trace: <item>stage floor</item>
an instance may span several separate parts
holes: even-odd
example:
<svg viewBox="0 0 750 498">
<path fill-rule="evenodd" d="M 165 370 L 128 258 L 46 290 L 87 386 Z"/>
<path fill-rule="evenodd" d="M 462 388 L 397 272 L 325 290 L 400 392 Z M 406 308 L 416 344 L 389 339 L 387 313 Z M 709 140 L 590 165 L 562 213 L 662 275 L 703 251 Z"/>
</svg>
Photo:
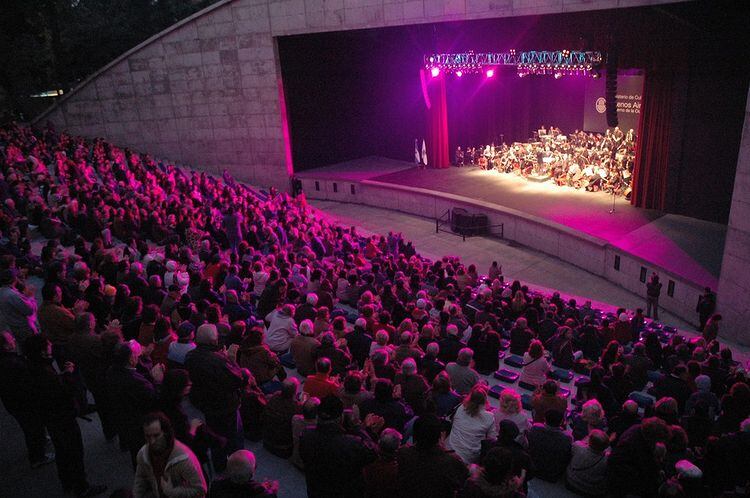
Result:
<svg viewBox="0 0 750 498">
<path fill-rule="evenodd" d="M 588 192 L 567 187 L 559 187 L 549 183 L 535 183 L 515 175 L 481 170 L 473 166 L 442 169 L 418 169 L 411 163 L 378 157 L 367 157 L 330 166 L 299 172 L 298 177 L 360 181 L 367 180 L 419 188 L 458 195 L 514 209 L 608 241 L 612 245 L 644 259 L 692 281 L 716 289 L 721 266 L 726 230 L 725 225 L 633 207 L 623 198 L 616 198 L 614 213 L 610 214 L 613 197 L 602 192 Z"/>
</svg>

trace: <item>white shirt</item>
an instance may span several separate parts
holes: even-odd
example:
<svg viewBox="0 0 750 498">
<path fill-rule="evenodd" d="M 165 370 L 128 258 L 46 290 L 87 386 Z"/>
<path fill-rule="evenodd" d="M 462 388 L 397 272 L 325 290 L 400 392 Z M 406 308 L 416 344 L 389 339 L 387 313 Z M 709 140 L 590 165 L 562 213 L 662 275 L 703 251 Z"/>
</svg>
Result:
<svg viewBox="0 0 750 498">
<path fill-rule="evenodd" d="M 450 434 L 447 443 L 448 448 L 454 450 L 456 453 L 466 464 L 477 463 L 479 459 L 481 448 L 481 441 L 485 439 L 495 439 L 498 433 L 496 427 L 494 417 L 491 413 L 482 408 L 475 417 L 470 417 L 462 403 L 456 412 Z"/>
</svg>

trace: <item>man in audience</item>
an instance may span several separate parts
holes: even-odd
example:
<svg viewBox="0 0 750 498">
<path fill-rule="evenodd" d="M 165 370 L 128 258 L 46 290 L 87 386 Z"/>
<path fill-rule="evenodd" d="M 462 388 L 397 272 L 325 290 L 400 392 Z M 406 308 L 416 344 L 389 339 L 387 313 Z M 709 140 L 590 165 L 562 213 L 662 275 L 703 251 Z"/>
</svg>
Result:
<svg viewBox="0 0 750 498">
<path fill-rule="evenodd" d="M 226 455 L 243 447 L 241 419 L 239 415 L 239 407 L 242 391 L 247 381 L 240 368 L 228 355 L 227 350 L 219 348 L 218 333 L 215 325 L 205 324 L 198 328 L 196 339 L 197 347 L 187 354 L 185 364 L 193 384 L 190 398 L 193 404 L 204 413 L 209 428 L 228 440 L 224 451 L 214 451 L 214 460 L 218 470 L 223 470 L 226 460 Z"/>
<path fill-rule="evenodd" d="M 210 487 L 209 498 L 235 498 L 242 497 L 253 498 L 257 497 L 266 498 L 275 498 L 279 487 L 278 482 L 259 482 L 254 480 L 256 469 L 256 459 L 254 454 L 247 450 L 237 450 L 229 456 L 224 477 L 214 480 Z"/>
<path fill-rule="evenodd" d="M 331 395 L 336 395 L 341 386 L 337 380 L 330 377 L 331 371 L 331 361 L 327 358 L 319 358 L 316 362 L 316 373 L 308 376 L 304 384 L 303 390 L 310 396 L 316 397 L 322 400 L 324 398 Z"/>
<path fill-rule="evenodd" d="M 452 387 L 460 394 L 464 395 L 468 394 L 480 378 L 479 374 L 471 367 L 474 351 L 469 348 L 464 348 L 459 351 L 456 361 L 447 364 L 445 370 L 448 374 L 450 378 Z"/>
<path fill-rule="evenodd" d="M 288 458 L 292 455 L 293 447 L 292 420 L 294 416 L 301 412 L 301 404 L 297 399 L 299 381 L 293 377 L 289 377 L 282 382 L 281 390 L 273 395 L 267 402 L 263 415 L 263 446 L 271 453 L 281 458 Z"/>
<path fill-rule="evenodd" d="M 342 426 L 343 404 L 335 395 L 322 398 L 318 411 L 318 421 L 315 429 L 309 429 L 302 433 L 300 440 L 300 456 L 304 464 L 307 487 L 308 498 L 343 498 L 363 495 L 364 491 L 363 469 L 376 459 L 375 445 L 369 438 L 356 436 L 344 433 Z"/>
<path fill-rule="evenodd" d="M 564 419 L 564 412 L 554 409 L 549 409 L 544 416 L 544 424 L 535 423 L 527 434 L 529 445 L 529 453 L 535 466 L 535 476 L 550 482 L 556 482 L 564 473 L 571 458 L 572 444 L 572 437 L 564 432 L 562 426 Z"/>
<path fill-rule="evenodd" d="M 6 329 L 12 331 L 17 343 L 23 344 L 28 336 L 38 333 L 37 322 L 37 305 L 34 295 L 35 289 L 29 285 L 25 287 L 24 292 L 20 292 L 16 287 L 18 271 L 14 268 L 0 270 L 0 329 Z"/>
<path fill-rule="evenodd" d="M 398 496 L 402 498 L 411 498 L 417 496 L 440 498 L 453 498 L 462 487 L 469 475 L 466 465 L 455 454 L 444 449 L 443 444 L 446 429 L 442 420 L 431 414 L 426 414 L 416 419 L 413 428 L 413 435 L 414 445 L 402 447 L 398 452 L 397 457 L 398 479 Z"/>
<path fill-rule="evenodd" d="M 171 422 L 162 412 L 148 414 L 144 419 L 142 429 L 146 443 L 138 452 L 133 491 L 134 498 L 145 498 L 160 496 L 171 498 L 192 497 L 200 498 L 206 496 L 207 486 L 199 461 L 193 452 L 184 444 L 176 439 Z"/>
</svg>

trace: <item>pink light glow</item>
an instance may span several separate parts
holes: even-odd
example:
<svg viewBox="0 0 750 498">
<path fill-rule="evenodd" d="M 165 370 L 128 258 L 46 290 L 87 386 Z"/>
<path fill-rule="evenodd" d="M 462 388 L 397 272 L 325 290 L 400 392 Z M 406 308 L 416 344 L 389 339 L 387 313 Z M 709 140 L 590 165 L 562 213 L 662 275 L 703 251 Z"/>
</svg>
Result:
<svg viewBox="0 0 750 498">
<path fill-rule="evenodd" d="M 463 72 L 461 70 L 457 70 L 459 71 L 456 71 L 456 76 L 460 78 L 461 76 L 462 78 Z"/>
<path fill-rule="evenodd" d="M 488 69 L 486 72 L 486 77 L 488 78 L 492 78 L 494 75 L 494 69 Z"/>
<path fill-rule="evenodd" d="M 432 67 L 434 68 L 431 68 L 431 74 L 433 78 L 438 76 L 440 72 L 440 69 L 436 67 Z"/>
</svg>

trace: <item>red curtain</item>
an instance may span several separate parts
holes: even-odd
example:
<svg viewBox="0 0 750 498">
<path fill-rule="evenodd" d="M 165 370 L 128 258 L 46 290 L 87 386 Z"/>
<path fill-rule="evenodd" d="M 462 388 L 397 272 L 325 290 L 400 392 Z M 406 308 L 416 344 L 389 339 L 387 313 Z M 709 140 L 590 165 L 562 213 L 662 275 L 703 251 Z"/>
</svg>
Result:
<svg viewBox="0 0 750 498">
<path fill-rule="evenodd" d="M 445 76 L 441 73 L 438 77 L 433 78 L 429 75 L 425 75 L 427 92 L 428 101 L 427 112 L 427 131 L 426 142 L 428 157 L 428 166 L 432 168 L 446 168 L 450 166 L 446 88 Z"/>
<path fill-rule="evenodd" d="M 635 164 L 632 183 L 631 204 L 637 207 L 652 209 L 664 210 L 665 205 L 669 156 L 669 142 L 672 108 L 672 85 L 673 79 L 669 73 L 647 72 L 644 84 L 644 94 L 636 150 Z"/>
</svg>

